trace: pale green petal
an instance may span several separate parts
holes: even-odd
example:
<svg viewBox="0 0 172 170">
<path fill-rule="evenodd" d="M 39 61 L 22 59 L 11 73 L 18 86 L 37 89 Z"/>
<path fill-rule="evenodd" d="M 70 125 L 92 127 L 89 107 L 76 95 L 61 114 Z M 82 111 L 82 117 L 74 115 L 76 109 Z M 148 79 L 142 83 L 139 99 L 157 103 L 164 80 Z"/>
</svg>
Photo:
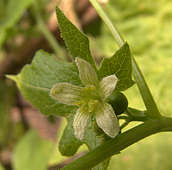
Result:
<svg viewBox="0 0 172 170">
<path fill-rule="evenodd" d="M 112 107 L 108 103 L 104 103 L 101 108 L 97 109 L 96 114 L 96 121 L 98 126 L 109 136 L 113 138 L 117 135 L 118 135 L 118 134 L 120 130 L 119 123 L 117 118 Z"/>
<path fill-rule="evenodd" d="M 50 91 L 50 96 L 56 100 L 60 103 L 68 105 L 76 105 L 76 101 L 77 103 L 80 99 L 80 98 L 82 87 L 76 86 L 69 83 L 58 83 L 54 85 Z"/>
<path fill-rule="evenodd" d="M 87 113 L 83 112 L 84 109 L 83 108 L 81 112 L 81 109 L 79 108 L 76 113 L 74 117 L 73 127 L 74 129 L 74 133 L 77 139 L 78 138 L 80 140 L 82 140 L 84 137 L 86 127 L 89 116 L 89 113 Z"/>
<path fill-rule="evenodd" d="M 77 66 L 79 71 L 79 75 L 81 80 L 84 85 L 98 85 L 98 78 L 96 73 L 93 67 L 86 61 L 82 59 L 77 57 L 75 60 Z"/>
<path fill-rule="evenodd" d="M 105 99 L 111 95 L 116 86 L 118 80 L 116 76 L 115 75 L 111 75 L 109 76 L 108 76 L 102 79 L 100 83 L 100 87 L 101 91 L 102 94 Z"/>
</svg>

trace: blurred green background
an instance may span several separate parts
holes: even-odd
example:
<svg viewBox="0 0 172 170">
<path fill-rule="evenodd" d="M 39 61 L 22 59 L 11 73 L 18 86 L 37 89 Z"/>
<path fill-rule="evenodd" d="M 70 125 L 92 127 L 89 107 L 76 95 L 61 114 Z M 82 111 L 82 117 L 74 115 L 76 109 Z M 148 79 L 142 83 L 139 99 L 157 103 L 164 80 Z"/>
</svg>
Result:
<svg viewBox="0 0 172 170">
<path fill-rule="evenodd" d="M 104 57 L 110 57 L 117 50 L 117 46 L 111 34 L 108 29 L 98 16 L 87 0 L 34 0 L 0 0 L 0 165 L 0 170 L 51 170 L 59 168 L 69 162 L 72 158 L 63 157 L 58 150 L 58 142 L 65 125 L 65 121 L 60 118 L 49 117 L 49 118 L 43 116 L 26 101 L 22 97 L 14 84 L 5 78 L 5 74 L 17 74 L 26 63 L 30 63 L 35 52 L 40 48 L 57 55 L 61 55 L 70 61 L 70 56 L 66 51 L 64 44 L 59 34 L 55 13 L 55 7 L 57 3 L 69 19 L 89 36 L 91 50 L 97 61 Z M 108 3 L 102 4 L 105 10 L 130 46 L 143 73 L 162 114 L 168 116 L 172 116 L 172 48 L 171 44 L 172 40 L 172 0 L 158 0 L 154 1 L 150 0 L 109 0 Z M 172 134 L 168 133 L 163 133 L 152 136 L 141 141 L 125 150 L 119 155 L 114 156 L 110 163 L 109 170 L 119 169 L 134 170 L 140 170 L 144 169 L 153 170 L 172 170 L 172 164 L 170 160 L 172 154 Z M 136 85 L 124 92 L 129 100 L 129 106 L 139 109 L 144 109 L 144 105 L 139 94 Z M 41 27 L 39 22 L 40 17 L 46 28 L 54 38 L 58 46 L 58 52 L 56 52 L 50 39 L 45 33 L 45 29 Z M 83 146 L 78 153 L 82 152 L 87 148 Z M 133 122 L 125 130 L 137 124 Z"/>
</svg>

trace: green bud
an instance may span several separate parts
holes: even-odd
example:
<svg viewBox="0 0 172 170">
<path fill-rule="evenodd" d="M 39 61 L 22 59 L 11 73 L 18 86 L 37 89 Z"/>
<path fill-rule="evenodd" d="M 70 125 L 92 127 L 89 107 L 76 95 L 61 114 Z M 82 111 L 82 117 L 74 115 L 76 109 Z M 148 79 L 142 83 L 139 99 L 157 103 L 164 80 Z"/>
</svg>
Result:
<svg viewBox="0 0 172 170">
<path fill-rule="evenodd" d="M 121 114 L 127 109 L 128 105 L 128 101 L 126 97 L 123 93 L 119 92 L 116 92 L 112 94 L 109 99 L 110 99 L 109 102 L 113 108 L 116 114 L 116 115 L 120 115 Z"/>
</svg>

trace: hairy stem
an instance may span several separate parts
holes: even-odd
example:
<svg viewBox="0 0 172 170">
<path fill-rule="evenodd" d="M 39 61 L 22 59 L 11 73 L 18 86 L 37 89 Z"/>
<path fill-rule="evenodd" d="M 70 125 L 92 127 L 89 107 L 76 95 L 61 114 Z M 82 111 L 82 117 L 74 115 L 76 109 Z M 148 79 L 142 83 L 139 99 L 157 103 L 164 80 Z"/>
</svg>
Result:
<svg viewBox="0 0 172 170">
<path fill-rule="evenodd" d="M 138 87 L 143 99 L 145 105 L 148 111 L 147 113 L 149 117 L 155 118 L 160 117 L 160 113 L 153 98 L 151 93 L 145 80 L 133 56 L 132 58 L 132 63 L 133 71 L 133 75 Z M 116 41 L 120 48 L 121 47 L 123 46 L 125 42 L 121 35 L 120 34 L 115 26 L 108 17 L 100 5 L 97 1 L 98 0 L 90 0 L 90 1 L 102 19 L 106 24 L 110 30 Z"/>
<path fill-rule="evenodd" d="M 101 162 L 111 156 L 118 153 L 126 148 L 144 138 L 156 133 L 163 132 L 172 131 L 172 118 L 165 117 L 161 117 L 161 119 L 155 119 L 149 120 L 144 123 L 133 128 L 119 135 L 115 138 L 105 142 L 105 143 L 78 159 L 69 164 L 63 168 L 61 169 L 64 170 L 87 170 Z"/>
</svg>

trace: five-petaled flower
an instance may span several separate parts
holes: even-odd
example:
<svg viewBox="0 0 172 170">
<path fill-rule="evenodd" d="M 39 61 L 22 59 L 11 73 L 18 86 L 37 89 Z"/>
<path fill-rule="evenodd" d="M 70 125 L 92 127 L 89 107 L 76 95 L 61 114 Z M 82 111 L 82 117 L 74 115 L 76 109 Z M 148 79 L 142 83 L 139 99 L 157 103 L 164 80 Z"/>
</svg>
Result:
<svg viewBox="0 0 172 170">
<path fill-rule="evenodd" d="M 52 88 L 50 92 L 50 96 L 55 99 L 59 102 L 63 104 L 70 105 L 74 105 L 79 107 L 76 112 L 73 123 L 74 133 L 76 137 L 81 140 L 84 138 L 85 131 L 88 120 L 90 116 L 95 116 L 96 122 L 99 127 L 109 136 L 113 138 L 119 133 L 119 123 L 117 118 L 111 105 L 107 103 L 107 98 L 111 95 L 115 88 L 118 80 L 116 76 L 112 75 L 105 77 L 99 82 L 98 77 L 93 67 L 86 61 L 80 58 L 76 58 L 75 61 L 79 71 L 79 76 L 81 81 L 85 87 L 76 86 L 69 83 L 64 82 L 55 84 Z"/>
</svg>

